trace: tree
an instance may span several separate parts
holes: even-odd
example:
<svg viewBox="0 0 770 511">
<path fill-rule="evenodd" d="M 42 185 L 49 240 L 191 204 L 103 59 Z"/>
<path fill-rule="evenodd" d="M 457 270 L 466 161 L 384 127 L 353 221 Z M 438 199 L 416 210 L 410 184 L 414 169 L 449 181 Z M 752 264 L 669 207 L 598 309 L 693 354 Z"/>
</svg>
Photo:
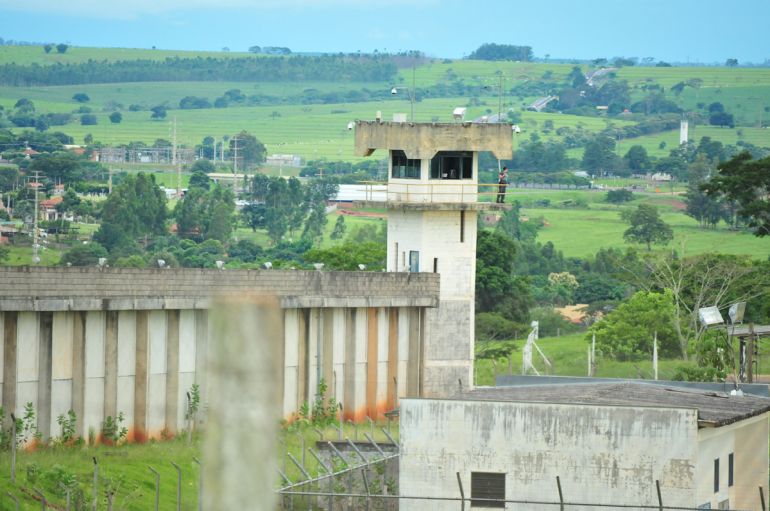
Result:
<svg viewBox="0 0 770 511">
<path fill-rule="evenodd" d="M 738 64 L 738 60 L 735 58 L 727 58 L 725 64 L 728 67 L 736 67 Z"/>
<path fill-rule="evenodd" d="M 609 190 L 606 195 L 606 202 L 613 204 L 620 204 L 631 201 L 634 197 L 632 191 L 625 189 L 620 189 L 616 190 Z"/>
<path fill-rule="evenodd" d="M 640 204 L 635 210 L 623 212 L 621 216 L 624 220 L 630 224 L 630 228 L 625 231 L 623 237 L 626 242 L 635 243 L 643 243 L 647 245 L 648 252 L 651 248 L 651 244 L 656 244 L 667 245 L 673 238 L 673 232 L 670 226 L 663 221 L 659 215 L 656 207 L 648 204 Z"/>
<path fill-rule="evenodd" d="M 97 116 L 94 114 L 85 114 L 81 116 L 80 121 L 81 125 L 96 125 L 98 122 Z"/>
<path fill-rule="evenodd" d="M 337 240 L 342 239 L 344 235 L 346 230 L 345 220 L 343 215 L 339 215 L 335 223 L 334 228 L 330 236 L 331 240 Z"/>
<path fill-rule="evenodd" d="M 164 119 L 167 115 L 167 111 L 165 106 L 161 105 L 156 105 L 158 106 L 155 106 L 150 109 L 152 113 L 151 118 L 152 119 Z"/>
<path fill-rule="evenodd" d="M 251 53 L 255 53 L 256 54 L 261 53 L 261 47 L 257 45 L 256 45 L 248 47 L 248 51 Z"/>
<path fill-rule="evenodd" d="M 524 279 L 513 277 L 513 264 L 516 253 L 516 244 L 511 238 L 499 233 L 483 230 L 478 232 L 477 239 L 477 269 L 475 286 L 476 290 L 476 307 L 478 312 L 499 312 L 507 319 L 522 323 L 527 321 L 529 316 L 529 307 L 532 301 L 527 283 Z"/>
<path fill-rule="evenodd" d="M 230 150 L 233 151 L 236 145 L 239 159 L 243 162 L 244 166 L 249 166 L 256 165 L 265 161 L 267 151 L 263 143 L 259 141 L 256 137 L 243 130 L 230 141 Z"/>
<path fill-rule="evenodd" d="M 699 153 L 695 159 L 697 160 L 690 165 L 688 175 L 688 187 L 684 198 L 686 205 L 685 214 L 697 220 L 701 227 L 715 227 L 720 219 L 724 218 L 725 210 L 718 197 L 711 197 L 701 190 L 701 186 L 706 182 L 713 167 L 705 154 Z"/>
<path fill-rule="evenodd" d="M 114 112 L 109 115 L 109 119 L 113 124 L 117 124 L 121 123 L 122 119 L 122 114 L 119 112 Z"/>
<path fill-rule="evenodd" d="M 770 234 L 770 179 L 770 157 L 754 160 L 749 152 L 743 152 L 728 161 L 718 165 L 719 173 L 701 186 L 701 190 L 705 191 L 710 197 L 718 197 L 724 195 L 727 200 L 737 204 L 737 214 L 741 217 L 748 219 L 748 225 L 753 228 L 755 236 L 763 237 Z"/>
<path fill-rule="evenodd" d="M 85 93 L 81 92 L 73 95 L 72 98 L 75 101 L 79 103 L 84 103 L 90 101 L 90 97 Z"/>
<path fill-rule="evenodd" d="M 199 170 L 195 170 L 191 175 L 188 187 L 189 191 L 197 188 L 206 191 L 210 189 L 211 184 L 211 180 L 205 172 Z"/>
<path fill-rule="evenodd" d="M 57 45 L 56 46 L 57 52 L 61 54 L 64 54 L 67 50 L 69 47 L 67 44 L 61 43 Z"/>
<path fill-rule="evenodd" d="M 10 249 L 6 247 L 0 245 L 0 263 L 1 263 L 8 259 L 10 255 Z"/>
<path fill-rule="evenodd" d="M 105 258 L 108 254 L 104 247 L 98 243 L 93 241 L 87 244 L 78 244 L 66 252 L 63 256 L 60 263 L 61 265 L 84 266 L 94 266 L 98 264 L 100 258 Z"/>
<path fill-rule="evenodd" d="M 141 172 L 136 175 L 128 175 L 115 187 L 102 206 L 102 224 L 99 231 L 103 230 L 106 224 L 112 224 L 131 240 L 145 235 L 164 234 L 166 230 L 166 195 L 156 184 L 154 175 Z"/>
<path fill-rule="evenodd" d="M 624 156 L 630 170 L 635 173 L 644 173 L 652 166 L 646 150 L 642 145 L 633 145 Z"/>
<path fill-rule="evenodd" d="M 356 243 L 347 242 L 327 249 L 309 249 L 302 257 L 308 263 L 324 263 L 325 269 L 345 271 L 359 271 L 359 265 L 364 265 L 367 271 L 379 271 L 385 269 L 386 253 L 386 247 L 382 244 L 374 242 Z"/>
<path fill-rule="evenodd" d="M 616 166 L 617 157 L 614 152 L 615 148 L 615 142 L 613 138 L 602 135 L 597 135 L 588 142 L 585 147 L 581 165 L 583 169 L 595 174 L 601 175 L 602 173 L 614 170 Z"/>
<path fill-rule="evenodd" d="M 709 124 L 714 126 L 734 128 L 735 124 L 733 115 L 726 112 L 718 112 L 710 115 L 709 120 Z"/>
<path fill-rule="evenodd" d="M 41 154 L 30 163 L 29 169 L 32 171 L 39 171 L 53 182 L 62 182 L 69 185 L 73 185 L 78 181 L 82 180 L 83 176 L 81 169 L 80 161 L 77 156 L 69 152 L 59 152 L 57 153 Z"/>
<path fill-rule="evenodd" d="M 53 45 L 49 43 L 50 44 L 45 44 L 43 47 L 44 51 L 46 54 L 50 53 L 53 48 Z"/>
<path fill-rule="evenodd" d="M 597 347 L 605 356 L 619 360 L 633 360 L 650 357 L 653 352 L 653 340 L 657 334 L 659 354 L 667 358 L 678 354 L 679 348 L 674 330 L 674 315 L 673 298 L 671 292 L 667 290 L 662 293 L 639 291 L 628 300 L 591 327 L 585 337 L 590 343 L 595 333 Z"/>
</svg>

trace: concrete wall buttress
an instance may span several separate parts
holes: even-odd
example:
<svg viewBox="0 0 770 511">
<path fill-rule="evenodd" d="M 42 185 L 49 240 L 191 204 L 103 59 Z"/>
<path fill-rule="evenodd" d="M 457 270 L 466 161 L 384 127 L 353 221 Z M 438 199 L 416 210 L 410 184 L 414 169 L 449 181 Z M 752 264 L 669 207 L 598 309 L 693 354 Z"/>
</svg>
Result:
<svg viewBox="0 0 770 511">
<path fill-rule="evenodd" d="M 376 388 L 376 415 L 372 416 L 373 419 L 380 419 L 384 418 L 384 412 L 388 411 L 388 395 L 389 337 L 389 316 L 387 308 L 379 308 L 376 313 L 377 315 L 377 365 Z"/>
<path fill-rule="evenodd" d="M 123 413 L 125 418 L 125 424 L 133 434 L 135 423 L 135 402 L 137 359 L 138 312 L 132 311 L 119 311 L 117 321 L 117 342 L 116 393 L 116 413 Z"/>
<path fill-rule="evenodd" d="M 73 361 L 73 334 L 75 313 L 67 312 L 54 312 L 52 320 L 51 376 L 51 407 L 49 420 L 51 436 L 61 436 L 61 429 L 57 422 L 57 418 L 61 415 L 67 416 L 68 412 L 73 409 L 72 396 Z"/>
<path fill-rule="evenodd" d="M 84 417 L 85 411 L 85 344 L 86 322 L 86 312 L 79 312 L 73 312 L 72 334 L 72 409 L 76 416 L 77 421 L 76 426 L 76 432 L 79 437 L 86 438 L 86 433 Z"/>
<path fill-rule="evenodd" d="M 105 399 L 105 352 L 106 330 L 106 312 L 100 311 L 88 311 L 86 315 L 85 329 L 84 370 L 85 374 L 83 422 L 87 439 L 92 431 L 97 439 L 101 431 L 101 424 L 105 417 L 104 411 Z"/>
<path fill-rule="evenodd" d="M 196 348 L 197 344 L 196 315 L 195 310 L 180 310 L 179 315 L 178 352 L 178 379 L 177 392 L 174 398 L 176 402 L 176 416 L 170 419 L 176 426 L 176 432 L 188 428 L 185 418 L 188 404 L 187 399 L 187 393 L 191 392 L 193 384 L 195 384 L 196 360 L 197 355 Z"/>
<path fill-rule="evenodd" d="M 283 398 L 283 414 L 284 418 L 288 418 L 296 412 L 299 399 L 299 347 L 300 311 L 297 309 L 289 309 L 284 311 L 284 359 L 283 384 L 284 389 Z"/>
<path fill-rule="evenodd" d="M 38 390 L 37 423 L 38 431 L 44 440 L 50 438 L 52 431 L 51 425 L 52 405 L 51 397 L 52 379 L 52 347 L 53 325 L 53 312 L 41 312 L 39 315 L 39 335 Z"/>
<path fill-rule="evenodd" d="M 194 310 L 195 324 L 195 381 L 198 385 L 201 398 L 201 410 L 206 410 L 205 405 L 208 399 L 208 390 L 206 378 L 206 370 L 210 336 L 209 331 L 208 311 L 204 310 Z M 198 420 L 203 421 L 204 417 L 204 413 L 198 413 Z"/>
<path fill-rule="evenodd" d="M 179 394 L 180 393 L 179 376 L 180 352 L 180 310 L 166 310 L 166 317 L 167 326 L 166 333 L 166 348 L 165 415 L 163 426 L 169 434 L 176 434 L 178 430 Z"/>
<path fill-rule="evenodd" d="M 105 373 L 104 396 L 104 416 L 117 417 L 119 412 L 117 403 L 118 367 L 119 316 L 118 311 L 107 311 L 105 314 L 106 318 L 105 333 Z"/>
<path fill-rule="evenodd" d="M 167 338 L 167 323 L 166 310 L 154 310 L 149 313 L 148 321 L 149 325 L 148 344 L 148 378 L 147 421 L 148 434 L 154 437 L 159 435 L 165 426 L 166 416 L 165 412 L 166 408 Z"/>
<path fill-rule="evenodd" d="M 149 311 L 142 311 L 136 312 L 136 341 L 134 395 L 134 436 L 136 440 L 143 441 L 147 439 L 148 425 L 147 411 L 148 389 L 148 321 Z"/>
<path fill-rule="evenodd" d="M 16 362 L 17 340 L 17 330 L 18 312 L 4 312 L 3 315 L 3 388 L 2 405 L 6 413 L 6 417 L 4 417 L 5 427 L 10 426 L 10 412 L 15 410 L 16 404 Z"/>
<path fill-rule="evenodd" d="M 17 326 L 17 348 L 16 355 L 17 359 L 16 372 L 17 398 L 14 412 L 17 418 L 23 417 L 25 404 L 31 403 L 35 410 L 38 410 L 39 347 L 38 312 L 23 312 L 18 315 Z"/>
<path fill-rule="evenodd" d="M 345 383 L 346 373 L 345 369 L 346 345 L 346 311 L 342 308 L 334 308 L 332 311 L 333 334 L 332 345 L 332 355 L 333 371 L 332 380 L 330 384 L 331 394 L 335 397 L 336 402 L 344 405 L 345 401 Z"/>
</svg>

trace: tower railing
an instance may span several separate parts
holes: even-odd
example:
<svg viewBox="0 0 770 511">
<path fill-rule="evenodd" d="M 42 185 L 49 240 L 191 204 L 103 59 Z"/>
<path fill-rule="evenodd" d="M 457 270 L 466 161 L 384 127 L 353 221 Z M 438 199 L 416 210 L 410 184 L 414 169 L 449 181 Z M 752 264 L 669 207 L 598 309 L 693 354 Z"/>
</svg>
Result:
<svg viewBox="0 0 770 511">
<path fill-rule="evenodd" d="M 430 182 L 392 182 L 368 181 L 360 182 L 360 190 L 364 193 L 366 201 L 425 203 L 458 203 L 481 202 L 493 202 L 497 199 L 499 191 L 499 184 L 481 184 L 474 182 L 466 182 L 458 180 L 438 180 Z"/>
</svg>

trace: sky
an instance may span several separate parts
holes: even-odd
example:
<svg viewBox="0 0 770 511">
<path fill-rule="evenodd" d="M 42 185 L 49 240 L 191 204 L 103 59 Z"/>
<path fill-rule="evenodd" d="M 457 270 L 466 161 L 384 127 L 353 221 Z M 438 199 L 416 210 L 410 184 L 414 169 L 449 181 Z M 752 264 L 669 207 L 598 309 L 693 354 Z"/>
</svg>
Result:
<svg viewBox="0 0 770 511">
<path fill-rule="evenodd" d="M 646 58 L 684 63 L 723 63 L 728 58 L 736 58 L 741 63 L 762 63 L 770 58 L 770 37 L 766 28 L 770 15 L 770 0 L 558 0 L 523 2 L 519 0 L 89 0 L 0 0 L 0 38 L 41 42 L 65 42 L 77 46 L 172 49 L 177 50 L 219 50 L 246 51 L 249 46 L 285 46 L 296 52 L 357 52 L 419 50 L 432 57 L 461 58 L 484 43 L 530 45 L 536 57 L 587 59 L 618 56 Z"/>
</svg>

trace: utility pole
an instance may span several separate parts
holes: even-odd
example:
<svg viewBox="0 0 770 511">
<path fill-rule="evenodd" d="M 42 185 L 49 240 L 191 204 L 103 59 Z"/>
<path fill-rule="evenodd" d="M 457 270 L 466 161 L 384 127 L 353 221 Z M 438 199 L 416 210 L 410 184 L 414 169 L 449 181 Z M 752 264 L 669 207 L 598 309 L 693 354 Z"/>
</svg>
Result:
<svg viewBox="0 0 770 511">
<path fill-rule="evenodd" d="M 38 264 L 40 261 L 38 250 L 39 250 L 38 238 L 39 202 L 39 183 L 40 171 L 34 171 L 34 176 L 35 180 L 34 184 L 35 192 L 34 217 L 33 230 L 33 255 L 32 260 L 33 264 Z"/>
<path fill-rule="evenodd" d="M 233 143 L 233 152 L 234 150 L 233 161 L 234 165 L 233 167 L 233 171 L 234 177 L 237 173 L 238 153 L 238 147 L 237 143 L 238 141 L 237 136 L 231 139 Z"/>
<path fill-rule="evenodd" d="M 182 198 L 182 189 L 181 166 L 180 158 L 178 156 L 177 133 L 177 121 L 175 115 L 173 119 L 172 158 L 172 165 L 175 166 L 177 175 L 177 185 L 176 194 L 177 198 Z"/>
</svg>

